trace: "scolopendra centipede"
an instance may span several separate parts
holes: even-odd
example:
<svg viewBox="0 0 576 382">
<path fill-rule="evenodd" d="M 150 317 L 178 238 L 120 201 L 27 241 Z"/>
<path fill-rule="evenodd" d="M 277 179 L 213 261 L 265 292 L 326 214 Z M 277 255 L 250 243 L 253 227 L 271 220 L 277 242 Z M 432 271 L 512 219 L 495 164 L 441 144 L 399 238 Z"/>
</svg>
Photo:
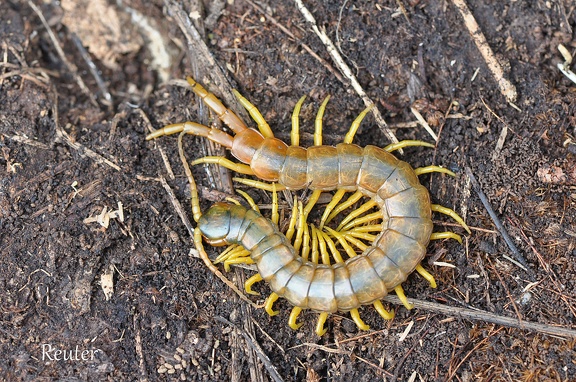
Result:
<svg viewBox="0 0 576 382">
<path fill-rule="evenodd" d="M 188 81 L 194 93 L 235 133 L 234 137 L 222 131 L 193 122 L 186 122 L 169 125 L 146 136 L 147 140 L 180 132 L 179 146 L 182 159 L 181 136 L 186 133 L 205 137 L 230 149 L 233 156 L 244 163 L 235 163 L 223 157 L 203 157 L 191 163 L 215 163 L 240 173 L 254 175 L 263 180 L 280 183 L 275 187 L 296 190 L 307 188 L 314 191 L 307 205 L 300 213 L 300 220 L 305 219 L 323 191 L 337 190 L 322 216 L 319 228 L 325 227 L 345 248 L 351 258 L 332 264 L 317 264 L 302 257 L 273 223 L 258 213 L 241 206 L 217 203 L 202 215 L 195 183 L 183 158 L 190 183 L 193 213 L 199 229 L 195 233 L 195 245 L 202 248 L 202 236 L 212 245 L 241 244 L 250 254 L 243 262 L 255 262 L 259 273 L 246 282 L 246 290 L 250 293 L 253 282 L 265 280 L 274 292 L 267 298 L 266 309 L 269 314 L 275 314 L 271 306 L 278 297 L 284 297 L 294 306 L 288 324 L 295 329 L 301 325 L 295 322 L 302 308 L 321 312 L 316 329 L 318 335 L 325 333 L 324 324 L 328 314 L 338 311 L 348 311 L 360 329 L 369 329 L 360 318 L 357 308 L 371 303 L 386 320 L 394 316 L 384 308 L 380 301 L 393 289 L 407 307 L 411 308 L 400 286 L 415 269 L 435 287 L 435 280 L 420 264 L 426 253 L 426 247 L 430 239 L 461 237 L 451 232 L 432 233 L 431 211 L 447 214 L 456 220 L 469 232 L 468 227 L 453 210 L 430 203 L 429 191 L 418 181 L 418 175 L 431 172 L 453 173 L 436 165 L 415 169 L 389 152 L 408 146 L 434 146 L 420 141 L 404 141 L 381 148 L 373 146 L 360 147 L 351 143 L 362 120 L 371 108 L 365 109 L 354 121 L 343 142 L 334 147 L 322 145 L 322 118 L 328 98 L 324 102 L 317 113 L 314 146 L 307 148 L 298 146 L 298 116 L 304 97 L 297 103 L 293 115 L 293 127 L 290 146 L 273 136 L 271 129 L 258 110 L 245 98 L 235 91 L 239 100 L 257 123 L 260 132 L 247 128 L 237 115 L 189 76 Z M 345 244 L 352 237 L 344 235 L 351 227 L 375 219 L 381 219 L 383 224 L 377 225 L 378 234 L 370 245 L 358 256 Z M 341 222 L 336 231 L 324 226 L 338 214 L 364 196 L 371 199 Z M 353 219 L 376 206 L 379 210 L 363 219 Z M 203 258 L 212 271 L 220 273 L 204 253 Z M 355 191 L 345 203 L 339 204 L 346 192 Z M 323 237 L 319 230 L 312 228 L 318 237 Z M 263 188 L 267 187 L 257 182 L 248 182 Z"/>
</svg>

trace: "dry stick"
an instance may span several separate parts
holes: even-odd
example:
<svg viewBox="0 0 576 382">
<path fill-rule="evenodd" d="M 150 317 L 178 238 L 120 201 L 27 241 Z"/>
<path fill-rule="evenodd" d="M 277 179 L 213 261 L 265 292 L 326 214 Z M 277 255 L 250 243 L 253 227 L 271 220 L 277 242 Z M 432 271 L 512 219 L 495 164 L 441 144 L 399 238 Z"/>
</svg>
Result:
<svg viewBox="0 0 576 382">
<path fill-rule="evenodd" d="M 230 326 L 234 328 L 241 333 L 249 347 L 253 349 L 256 353 L 258 357 L 262 362 L 273 380 L 277 382 L 283 382 L 282 378 L 279 374 L 276 368 L 272 363 L 261 347 L 251 335 L 234 324 L 228 320 L 220 316 L 215 316 L 214 319 Z"/>
<path fill-rule="evenodd" d="M 520 263 L 522 268 L 526 271 L 532 276 L 534 275 L 533 272 L 522 255 L 516 247 L 494 211 L 491 206 L 486 196 L 483 192 L 477 180 L 469 167 L 465 167 L 465 171 L 471 182 L 474 189 L 478 195 L 481 201 L 494 223 L 497 229 L 500 233 L 505 241 L 512 252 L 517 261 Z M 518 265 L 514 260 L 513 262 Z"/>
<path fill-rule="evenodd" d="M 451 316 L 455 316 L 476 321 L 483 321 L 505 326 L 552 335 L 559 336 L 565 338 L 576 338 L 576 330 L 564 327 L 559 327 L 546 324 L 537 323 L 526 321 L 521 321 L 517 319 L 498 315 L 489 312 L 449 306 L 431 302 L 409 298 L 409 301 L 417 308 L 445 314 Z M 399 305 L 403 304 L 397 296 L 389 295 L 384 298 L 385 301 Z"/>
<path fill-rule="evenodd" d="M 90 72 L 95 79 L 98 87 L 104 98 L 107 107 L 111 107 L 113 103 L 111 95 L 105 83 L 100 74 L 99 70 L 96 66 L 87 50 L 84 47 L 79 37 L 73 32 L 71 36 L 76 47 L 80 53 L 82 57 L 88 66 Z"/>
<path fill-rule="evenodd" d="M 62 142 L 66 144 L 77 151 L 82 157 L 86 156 L 92 159 L 96 162 L 100 164 L 105 164 L 119 171 L 122 169 L 119 166 L 90 149 L 84 146 L 77 142 L 73 141 L 63 128 L 61 126 L 58 121 L 58 96 L 56 90 L 52 88 L 53 98 L 53 103 L 52 110 L 53 118 L 55 126 L 56 134 L 56 141 Z"/>
<path fill-rule="evenodd" d="M 50 38 L 58 54 L 63 62 L 71 73 L 75 79 L 78 85 L 84 94 L 89 98 L 91 102 L 94 106 L 99 106 L 94 96 L 90 91 L 81 78 L 78 74 L 77 67 L 67 59 L 60 45 L 58 40 L 47 22 L 41 11 L 33 2 L 29 0 L 28 5 L 30 6 L 40 19 L 43 25 L 47 31 Z"/>
<path fill-rule="evenodd" d="M 173 191 L 166 181 L 164 177 L 160 177 L 160 182 L 166 191 L 173 206 L 183 223 L 187 229 L 192 239 L 194 238 L 194 229 L 188 217 L 184 211 L 184 209 L 181 204 L 176 197 Z M 193 253 L 193 257 L 200 258 L 198 253 Z"/>
<path fill-rule="evenodd" d="M 515 87 L 509 80 L 504 77 L 504 71 L 496 58 L 485 37 L 475 19 L 466 4 L 464 0 L 452 0 L 455 6 L 456 6 L 464 20 L 465 25 L 468 30 L 470 35 L 483 57 L 489 69 L 497 83 L 501 93 L 514 108 L 518 109 L 518 107 L 513 104 L 517 97 L 517 92 Z"/>
<path fill-rule="evenodd" d="M 314 31 L 326 47 L 328 52 L 340 70 L 350 81 L 354 89 L 362 99 L 366 107 L 373 106 L 374 102 L 370 99 L 364 90 L 361 86 L 349 67 L 344 61 L 342 57 L 330 39 L 324 31 L 320 31 L 317 25 L 315 18 L 305 6 L 301 0 L 294 0 L 298 8 L 303 15 L 307 22 L 311 24 Z M 388 127 L 378 108 L 377 107 L 373 107 L 372 112 L 377 124 L 379 127 L 392 143 L 397 143 L 398 141 L 393 132 Z M 403 151 L 397 150 L 401 153 Z"/>
</svg>

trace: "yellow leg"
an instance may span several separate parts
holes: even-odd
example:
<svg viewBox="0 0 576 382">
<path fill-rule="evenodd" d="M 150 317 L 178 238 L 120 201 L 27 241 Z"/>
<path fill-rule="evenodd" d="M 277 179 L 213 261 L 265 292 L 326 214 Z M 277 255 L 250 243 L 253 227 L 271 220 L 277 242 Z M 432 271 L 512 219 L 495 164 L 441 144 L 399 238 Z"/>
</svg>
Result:
<svg viewBox="0 0 576 382">
<path fill-rule="evenodd" d="M 265 304 L 265 311 L 270 315 L 268 316 L 273 316 L 277 315 L 281 311 L 274 311 L 273 309 L 273 305 L 276 300 L 278 300 L 279 296 L 279 295 L 273 292 L 267 297 Z"/>
<path fill-rule="evenodd" d="M 265 138 L 270 138 L 274 137 L 273 133 L 269 125 L 264 118 L 257 108 L 257 107 L 252 104 L 249 100 L 240 94 L 237 90 L 233 89 L 233 93 L 242 105 L 248 112 L 252 118 L 257 124 L 259 130 Z"/>
<path fill-rule="evenodd" d="M 423 268 L 421 264 L 418 264 L 415 269 L 421 276 L 429 282 L 431 288 L 436 288 L 437 286 L 435 279 L 433 275 Z"/>
<path fill-rule="evenodd" d="M 285 187 L 279 184 L 275 184 L 275 187 L 272 183 L 268 183 L 252 179 L 233 177 L 233 181 L 252 187 L 260 189 L 265 191 L 272 192 L 274 191 L 274 187 L 276 188 L 276 191 L 281 191 L 286 189 Z"/>
<path fill-rule="evenodd" d="M 312 229 L 315 230 L 318 241 L 319 249 L 322 260 L 322 263 L 326 265 L 330 265 L 330 258 L 327 251 L 326 243 L 322 234 L 322 232 L 313 226 L 312 225 Z"/>
<path fill-rule="evenodd" d="M 447 215 L 451 217 L 455 220 L 470 234 L 471 234 L 471 232 L 469 228 L 460 216 L 453 210 L 449 208 L 436 204 L 432 204 L 431 206 L 431 210 L 435 212 L 438 212 Z"/>
<path fill-rule="evenodd" d="M 294 146 L 299 146 L 299 116 L 301 109 L 302 106 L 307 96 L 303 95 L 296 104 L 292 115 L 292 120 L 291 141 L 291 145 Z"/>
<path fill-rule="evenodd" d="M 444 232 L 440 232 L 432 233 L 429 240 L 447 239 L 451 238 L 456 240 L 461 244 L 462 244 L 462 240 L 461 236 L 453 232 L 448 231 Z"/>
<path fill-rule="evenodd" d="M 298 208 L 301 203 L 295 196 L 294 199 L 292 212 L 291 219 L 290 218 L 288 229 L 285 235 L 289 241 L 291 241 L 296 229 L 296 224 L 298 216 Z"/>
<path fill-rule="evenodd" d="M 302 239 L 304 231 L 304 228 L 306 225 L 305 217 L 303 211 L 302 204 L 299 200 L 298 205 L 298 212 L 299 210 L 298 219 L 298 227 L 296 233 L 296 238 L 293 245 L 297 253 L 300 249 L 301 244 L 302 246 Z"/>
<path fill-rule="evenodd" d="M 330 227 L 325 227 L 325 230 L 330 234 L 337 239 L 340 244 L 344 249 L 349 257 L 353 257 L 357 255 L 353 248 L 349 245 L 347 240 L 345 236 L 340 232 L 335 231 L 329 228 Z M 344 262 L 340 256 L 340 261 L 339 260 L 335 258 L 336 262 Z"/>
<path fill-rule="evenodd" d="M 380 211 L 376 211 L 376 212 L 369 214 L 365 215 L 350 222 L 343 227 L 338 227 L 337 231 L 338 230 L 345 231 L 349 230 L 353 227 L 375 220 L 382 219 L 382 212 Z"/>
<path fill-rule="evenodd" d="M 365 232 L 356 232 L 353 228 L 352 230 L 346 231 L 341 231 L 344 233 L 349 236 L 355 237 L 369 242 L 373 242 L 376 239 L 377 235 L 370 234 Z M 362 228 L 360 227 L 355 227 L 358 228 Z"/>
<path fill-rule="evenodd" d="M 325 330 L 324 325 L 329 314 L 330 313 L 324 312 L 322 312 L 319 317 L 317 322 L 316 329 L 315 331 L 317 335 L 321 337 L 322 336 L 326 333 L 326 328 Z"/>
<path fill-rule="evenodd" d="M 241 190 L 236 190 L 236 192 L 243 196 L 245 200 L 246 200 L 253 210 L 260 213 L 260 209 L 259 208 L 256 204 L 251 196 L 250 196 L 245 192 Z"/>
<path fill-rule="evenodd" d="M 245 289 L 246 293 L 253 295 L 259 295 L 259 293 L 252 290 L 252 286 L 256 283 L 262 281 L 263 279 L 259 273 L 258 273 L 248 279 L 245 283 Z"/>
<path fill-rule="evenodd" d="M 360 233 L 377 232 L 381 232 L 383 227 L 382 224 L 375 224 L 371 225 L 367 225 L 365 226 L 356 227 L 349 231 L 346 232 L 350 233 Z M 367 239 L 370 240 L 374 240 L 372 239 Z"/>
<path fill-rule="evenodd" d="M 336 246 L 333 240 L 325 233 L 319 230 L 318 231 L 321 236 L 322 234 L 322 236 L 328 247 L 332 256 L 337 263 L 339 263 L 344 262 L 339 251 L 336 248 Z"/>
<path fill-rule="evenodd" d="M 223 262 L 226 272 L 230 272 L 230 266 L 234 264 L 248 264 L 246 265 L 254 264 L 254 262 L 249 256 L 240 257 L 232 259 L 228 259 Z"/>
<path fill-rule="evenodd" d="M 338 214 L 351 206 L 363 197 L 363 194 L 359 191 L 357 191 L 353 194 L 343 203 L 334 208 L 334 209 L 330 214 L 326 220 L 325 223 L 326 224 L 331 221 L 334 217 L 338 215 Z"/>
<path fill-rule="evenodd" d="M 368 112 L 370 112 L 374 106 L 374 103 L 373 105 L 369 106 L 361 112 L 358 116 L 353 122 L 349 130 L 344 139 L 343 143 L 347 143 L 348 144 L 352 143 L 354 137 L 362 121 Z"/>
<path fill-rule="evenodd" d="M 316 146 L 321 146 L 322 144 L 322 120 L 325 110 L 327 104 L 330 98 L 329 94 L 324 100 L 320 107 L 319 107 L 317 115 L 315 121 L 314 144 Z"/>
<path fill-rule="evenodd" d="M 301 313 L 302 309 L 298 307 L 293 307 L 293 308 L 289 317 L 289 321 L 288 324 L 291 328 L 295 330 L 299 329 L 302 325 L 302 323 L 299 324 L 296 322 L 299 314 Z"/>
<path fill-rule="evenodd" d="M 190 164 L 195 165 L 203 163 L 208 164 L 216 164 L 231 170 L 238 173 L 249 175 L 255 175 L 249 165 L 238 163 L 233 162 L 228 159 L 223 157 L 213 156 L 207 156 L 202 158 L 200 158 L 195 160 Z"/>
<path fill-rule="evenodd" d="M 309 199 L 304 210 L 304 215 L 306 219 L 314 206 L 317 202 L 322 192 L 321 190 L 314 190 Z"/>
<path fill-rule="evenodd" d="M 346 192 L 345 190 L 341 189 L 340 188 L 333 196 L 330 202 L 326 207 L 321 218 L 321 220 L 319 225 L 319 229 L 322 229 L 328 217 L 332 211 L 341 200 L 345 194 Z"/>
<path fill-rule="evenodd" d="M 314 225 L 310 224 L 310 229 L 312 233 L 312 241 L 311 258 L 311 262 L 318 264 L 319 258 L 319 251 L 318 253 L 319 242 L 318 238 L 317 231 Z"/>
<path fill-rule="evenodd" d="M 227 248 L 214 260 L 214 264 L 217 264 L 222 262 L 228 258 L 230 256 L 236 251 L 240 251 L 244 249 L 244 248 L 237 244 L 232 244 L 234 245 L 231 245 Z"/>
<path fill-rule="evenodd" d="M 406 147 L 417 146 L 421 146 L 433 148 L 436 146 L 427 142 L 416 140 L 406 140 L 395 143 L 391 144 L 385 147 L 384 150 L 388 152 L 392 152 Z"/>
<path fill-rule="evenodd" d="M 337 229 L 339 231 L 348 223 L 357 217 L 373 208 L 377 206 L 376 202 L 372 200 L 369 201 L 365 203 L 355 210 L 350 212 L 341 222 Z"/>
<path fill-rule="evenodd" d="M 356 324 L 361 330 L 369 330 L 370 327 L 364 323 L 362 319 L 360 317 L 359 313 L 357 309 L 352 309 L 350 312 L 351 316 L 353 320 Z"/>
<path fill-rule="evenodd" d="M 364 252 L 369 246 L 364 243 L 360 240 L 359 240 L 352 236 L 347 233 L 346 233 L 342 236 L 344 236 L 346 240 L 355 246 L 361 251 Z"/>
<path fill-rule="evenodd" d="M 277 226 L 278 226 L 279 220 L 279 215 L 278 211 L 279 207 L 278 202 L 278 197 L 276 187 L 276 183 L 272 183 L 272 189 L 273 187 L 272 196 L 272 204 L 271 221 Z"/>
<path fill-rule="evenodd" d="M 456 176 L 456 174 L 449 170 L 445 168 L 438 166 L 432 165 L 430 166 L 422 167 L 414 169 L 414 172 L 419 176 L 423 174 L 434 172 L 443 173 L 447 174 L 451 176 Z"/>
<path fill-rule="evenodd" d="M 399 285 L 394 288 L 396 294 L 403 304 L 408 310 L 411 310 L 414 306 L 410 303 L 409 303 L 407 298 L 401 285 Z"/>
<path fill-rule="evenodd" d="M 373 305 L 378 313 L 386 320 L 391 320 L 393 319 L 395 315 L 394 311 L 390 311 L 386 310 L 381 302 L 381 301 L 378 300 L 373 303 Z"/>
<path fill-rule="evenodd" d="M 307 224 L 305 224 L 304 227 L 303 241 L 303 245 L 302 249 L 301 256 L 304 261 L 308 261 L 308 257 L 310 252 L 310 244 L 311 238 L 309 228 Z"/>
</svg>

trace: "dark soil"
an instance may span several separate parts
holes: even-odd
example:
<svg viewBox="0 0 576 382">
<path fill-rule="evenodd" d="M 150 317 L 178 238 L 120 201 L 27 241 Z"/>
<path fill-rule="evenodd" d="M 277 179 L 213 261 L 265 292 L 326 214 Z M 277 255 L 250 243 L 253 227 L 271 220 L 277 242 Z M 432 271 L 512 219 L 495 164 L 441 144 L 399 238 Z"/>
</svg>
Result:
<svg viewBox="0 0 576 382">
<path fill-rule="evenodd" d="M 320 338 L 313 332 L 317 314 L 305 311 L 299 319 L 306 323 L 296 333 L 286 325 L 291 306 L 280 300 L 281 313 L 273 318 L 243 302 L 194 256 L 192 239 L 159 178 L 163 176 L 190 218 L 188 185 L 173 136 L 149 142 L 144 139 L 150 129 L 185 120 L 208 122 L 207 113 L 187 87 L 176 81 L 192 75 L 204 83 L 210 76 L 161 1 L 91 1 L 33 2 L 10 0 L 0 2 L 0 307 L 0 380 L 15 380 L 269 380 L 273 378 L 257 354 L 265 354 L 284 381 L 364 381 L 572 381 L 576 380 L 576 340 L 429 311 L 395 306 L 396 318 L 387 323 L 368 305 L 359 310 L 372 331 L 361 332 L 346 313 L 329 316 L 328 333 Z M 576 49 L 576 12 L 572 1 L 468 2 L 473 14 L 518 93 L 517 109 L 506 102 L 452 1 L 389 1 L 305 2 L 319 24 L 337 45 L 370 98 L 374 100 L 399 139 L 432 140 L 422 127 L 404 128 L 402 123 L 416 120 L 409 107 L 416 107 L 439 135 L 436 149 L 408 148 L 400 157 L 416 167 L 438 163 L 458 173 L 456 178 L 435 174 L 420 177 L 436 202 L 458 211 L 473 229 L 462 245 L 450 240 L 432 241 L 425 264 L 440 284 L 434 291 L 416 274 L 403 285 L 408 296 L 454 307 L 478 309 L 531 322 L 576 329 L 576 85 L 555 67 L 564 60 L 556 47 L 561 43 L 573 54 Z M 192 13 L 215 61 L 234 86 L 257 106 L 278 136 L 289 141 L 291 111 L 302 94 L 308 97 L 301 114 L 303 146 L 311 145 L 314 115 L 326 94 L 332 96 L 324 118 L 326 144 L 337 144 L 365 105 L 357 94 L 301 46 L 302 42 L 334 68 L 328 52 L 291 1 L 258 3 L 299 40 L 289 37 L 245 0 L 233 0 Z M 527 273 L 503 256 L 514 257 L 464 173 L 469 167 L 533 274 Z M 199 184 L 203 209 L 231 192 L 229 185 L 215 183 L 199 165 L 192 170 Z M 356 138 L 359 145 L 390 143 L 368 115 Z M 184 138 L 188 160 L 204 156 L 200 138 Z M 465 232 L 436 214 L 437 231 Z M 254 272 L 238 268 L 227 276 L 239 285 Z M 90 70 L 87 58 L 92 60 L 110 95 L 108 100 Z M 42 13 L 64 53 L 59 53 L 37 13 Z M 114 288 L 108 300 L 101 285 L 112 271 Z M 157 40 L 145 33 L 134 12 L 144 17 Z M 251 191 L 260 204 L 270 203 L 267 193 Z M 496 144 L 504 128 L 508 132 L 500 149 Z M 164 152 L 175 176 L 169 173 L 160 151 Z M 433 265 L 433 260 L 453 264 L 455 268 Z M 406 339 L 399 339 L 409 324 L 413 325 Z M 156 48 L 160 40 L 166 48 L 164 55 Z M 196 9 L 184 1 L 186 14 Z M 223 89 L 209 88 L 223 99 Z M 266 295 L 264 283 L 256 288 Z M 210 256 L 218 251 L 207 245 Z"/>
</svg>

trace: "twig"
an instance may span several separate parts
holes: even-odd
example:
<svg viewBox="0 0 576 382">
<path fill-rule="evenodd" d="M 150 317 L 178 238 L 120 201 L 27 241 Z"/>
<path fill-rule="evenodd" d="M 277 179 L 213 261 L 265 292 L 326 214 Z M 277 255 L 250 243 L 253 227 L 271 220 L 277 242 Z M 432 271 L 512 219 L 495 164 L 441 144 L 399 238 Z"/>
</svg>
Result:
<svg viewBox="0 0 576 382">
<path fill-rule="evenodd" d="M 353 88 L 362 99 L 366 107 L 370 107 L 374 105 L 374 103 L 369 97 L 361 86 L 349 67 L 344 61 L 342 57 L 326 33 L 318 28 L 315 18 L 305 6 L 301 0 L 294 0 L 298 8 L 303 15 L 307 22 L 311 24 L 314 31 L 326 47 L 328 52 L 344 76 L 348 78 Z M 392 143 L 397 143 L 398 141 L 393 132 L 388 127 L 378 108 L 373 106 L 372 111 L 377 124 L 379 127 Z"/>
<path fill-rule="evenodd" d="M 482 190 L 477 180 L 469 167 L 465 167 L 465 171 L 471 182 L 474 189 L 478 195 L 481 201 L 494 223 L 497 229 L 502 236 L 514 256 L 518 262 L 522 265 L 523 269 L 533 276 L 533 272 L 530 268 L 526 261 L 515 245 L 504 227 L 489 203 L 488 199 Z"/>
<path fill-rule="evenodd" d="M 258 343 L 245 331 L 226 319 L 220 316 L 215 316 L 214 319 L 218 321 L 228 325 L 234 328 L 241 333 L 245 340 L 248 346 L 252 348 L 255 352 L 264 365 L 270 376 L 274 381 L 279 382 L 283 382 L 282 378 L 279 374 L 275 367 L 270 360 Z"/>
<path fill-rule="evenodd" d="M 517 319 L 498 315 L 488 312 L 480 310 L 476 310 L 444 305 L 426 301 L 409 298 L 409 302 L 417 308 L 472 320 L 477 321 L 483 321 L 514 328 L 548 334 L 565 338 L 576 338 L 576 330 L 564 327 L 554 326 L 526 321 L 521 321 Z M 399 305 L 403 305 L 399 298 L 393 295 L 389 295 L 384 298 L 385 301 Z"/>
<path fill-rule="evenodd" d="M 112 97 L 105 83 L 100 75 L 99 71 L 87 50 L 84 47 L 79 37 L 74 33 L 72 33 L 71 36 L 75 46 L 88 66 L 90 72 L 95 79 L 98 87 L 104 98 L 106 106 L 111 107 L 113 102 Z"/>
<path fill-rule="evenodd" d="M 171 188 L 166 181 L 164 177 L 160 177 L 160 182 L 164 188 L 167 193 L 172 204 L 177 213 L 186 227 L 192 239 L 194 236 L 194 229 L 180 202 L 179 202 Z M 199 254 L 198 256 L 195 252 L 193 256 L 199 258 Z"/>
<path fill-rule="evenodd" d="M 100 164 L 105 164 L 119 171 L 121 170 L 121 167 L 119 166 L 90 149 L 77 142 L 73 141 L 59 123 L 58 110 L 58 96 L 56 90 L 52 88 L 53 98 L 53 102 L 52 111 L 56 134 L 56 140 L 62 142 L 66 144 L 77 151 L 82 157 L 87 156 L 95 161 Z"/>
<path fill-rule="evenodd" d="M 140 372 L 141 378 L 140 376 L 139 381 L 144 382 L 148 381 L 145 363 L 144 353 L 143 353 L 141 337 L 141 332 L 139 324 L 139 315 L 137 312 L 133 317 L 133 323 L 135 335 L 135 349 L 139 359 L 138 366 Z"/>
<path fill-rule="evenodd" d="M 58 40 L 50 27 L 40 9 L 30 0 L 28 0 L 28 4 L 37 15 L 40 19 L 48 34 L 55 48 L 57 53 L 62 61 L 66 66 L 75 79 L 78 85 L 84 94 L 89 98 L 91 102 L 94 106 L 99 106 L 94 96 L 87 87 L 82 79 L 78 74 L 77 67 L 67 59 L 64 52 L 61 47 Z"/>
<path fill-rule="evenodd" d="M 483 57 L 487 65 L 498 85 L 501 93 L 513 107 L 518 108 L 513 103 L 517 97 L 517 92 L 515 87 L 508 79 L 504 77 L 504 71 L 496 58 L 485 37 L 475 19 L 466 4 L 464 0 L 452 0 L 454 4 L 458 9 L 464 20 L 465 25 L 468 30 L 470 35 Z"/>
</svg>

